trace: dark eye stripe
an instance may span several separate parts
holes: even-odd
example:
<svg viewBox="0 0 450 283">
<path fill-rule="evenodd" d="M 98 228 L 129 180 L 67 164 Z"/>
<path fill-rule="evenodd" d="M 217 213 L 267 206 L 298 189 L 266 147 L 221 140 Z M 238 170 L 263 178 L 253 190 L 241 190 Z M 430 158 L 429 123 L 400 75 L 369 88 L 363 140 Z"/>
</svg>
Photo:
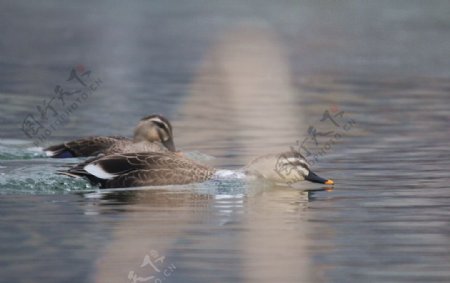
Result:
<svg viewBox="0 0 450 283">
<path fill-rule="evenodd" d="M 170 131 L 166 124 L 162 122 L 153 120 L 150 120 L 161 128 L 165 130 L 166 132 L 170 133 Z"/>
<path fill-rule="evenodd" d="M 296 161 L 290 161 L 284 162 L 284 165 L 299 166 L 303 167 L 305 169 L 309 170 L 309 168 L 307 164 L 306 163 L 299 160 L 294 160 Z"/>
<path fill-rule="evenodd" d="M 164 117 L 160 115 L 154 114 L 147 116 L 142 118 L 141 121 L 150 121 L 163 123 L 167 126 L 165 127 L 161 127 L 164 128 L 168 128 L 170 132 L 172 129 L 171 125 L 169 121 L 169 120 Z"/>
</svg>

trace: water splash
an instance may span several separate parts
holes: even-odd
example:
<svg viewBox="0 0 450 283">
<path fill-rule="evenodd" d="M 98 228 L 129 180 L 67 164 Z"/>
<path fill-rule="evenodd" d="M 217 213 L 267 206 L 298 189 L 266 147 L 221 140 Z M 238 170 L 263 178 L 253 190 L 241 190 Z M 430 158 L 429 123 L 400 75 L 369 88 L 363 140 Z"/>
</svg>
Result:
<svg viewBox="0 0 450 283">
<path fill-rule="evenodd" d="M 0 195 L 11 194 L 58 194 L 92 190 L 92 186 L 84 180 L 80 179 L 73 179 L 55 175 L 56 176 L 26 177 L 22 177 L 4 178 L 2 174 L 0 177 Z"/>
<path fill-rule="evenodd" d="M 62 169 L 67 163 L 61 161 L 52 159 L 38 159 L 22 160 L 11 160 L 3 161 L 0 167 L 0 195 L 11 194 L 57 194 L 81 191 L 92 190 L 92 187 L 86 180 L 70 178 L 66 176 L 56 174 L 56 171 Z"/>
<path fill-rule="evenodd" d="M 41 147 L 34 147 L 30 142 L 21 140 L 16 140 L 11 139 L 7 140 L 0 140 L 0 160 L 10 160 L 27 159 L 42 158 L 46 156 Z"/>
</svg>

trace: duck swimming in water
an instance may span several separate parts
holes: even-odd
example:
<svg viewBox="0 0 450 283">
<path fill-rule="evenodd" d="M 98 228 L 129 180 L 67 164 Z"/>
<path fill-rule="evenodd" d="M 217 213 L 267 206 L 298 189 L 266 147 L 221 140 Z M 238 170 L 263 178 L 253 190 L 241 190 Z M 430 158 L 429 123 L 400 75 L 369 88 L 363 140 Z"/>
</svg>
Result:
<svg viewBox="0 0 450 283">
<path fill-rule="evenodd" d="M 117 188 L 143 186 L 173 185 L 203 182 L 214 178 L 220 170 L 199 164 L 192 160 L 174 153 L 146 152 L 144 153 L 135 153 L 115 154 L 92 159 L 75 166 L 66 171 L 60 173 L 74 177 L 86 177 L 92 184 L 97 184 L 102 188 Z M 243 175 L 257 177 L 278 183 L 293 183 L 305 180 L 330 185 L 335 184 L 332 180 L 321 178 L 310 170 L 305 158 L 299 153 L 295 151 L 290 151 L 277 154 L 268 154 L 257 158 L 252 161 L 240 171 Z"/>
<path fill-rule="evenodd" d="M 125 137 L 117 136 L 96 136 L 88 137 L 48 147 L 44 150 L 48 157 L 57 158 L 85 157 L 96 156 L 99 154 L 103 154 L 107 155 L 117 153 L 144 152 L 175 152 L 175 147 L 173 139 L 173 133 L 171 124 L 166 118 L 160 115 L 151 115 L 141 119 L 134 131 L 134 138 L 130 139 Z"/>
</svg>

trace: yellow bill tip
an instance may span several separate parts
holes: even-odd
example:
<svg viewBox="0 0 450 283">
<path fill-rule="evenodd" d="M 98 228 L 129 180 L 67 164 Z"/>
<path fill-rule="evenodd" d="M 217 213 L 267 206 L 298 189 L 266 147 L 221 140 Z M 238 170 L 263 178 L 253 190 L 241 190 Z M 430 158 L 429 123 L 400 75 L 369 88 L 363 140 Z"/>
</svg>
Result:
<svg viewBox="0 0 450 283">
<path fill-rule="evenodd" d="M 330 185 L 334 185 L 334 181 L 332 180 L 327 180 L 325 183 L 325 184 Z"/>
</svg>

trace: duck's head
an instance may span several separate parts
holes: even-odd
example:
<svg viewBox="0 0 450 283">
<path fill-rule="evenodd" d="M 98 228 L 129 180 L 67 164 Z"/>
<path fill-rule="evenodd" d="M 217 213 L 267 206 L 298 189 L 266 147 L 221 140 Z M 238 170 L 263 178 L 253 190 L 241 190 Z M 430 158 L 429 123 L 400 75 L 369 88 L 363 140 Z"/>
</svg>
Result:
<svg viewBox="0 0 450 283">
<path fill-rule="evenodd" d="M 137 142 L 145 141 L 152 142 L 159 142 L 163 144 L 166 148 L 173 152 L 176 151 L 173 139 L 172 127 L 169 121 L 164 117 L 160 115 L 152 115 L 143 117 L 136 127 L 134 131 L 134 141 Z"/>
<path fill-rule="evenodd" d="M 312 182 L 333 185 L 334 181 L 320 177 L 310 170 L 309 166 L 305 158 L 297 151 L 288 151 L 277 154 L 270 154 L 259 157 L 255 159 L 246 166 L 244 170 L 245 170 L 247 174 L 259 176 L 272 181 L 282 183 L 294 183 L 305 180 Z"/>
</svg>

